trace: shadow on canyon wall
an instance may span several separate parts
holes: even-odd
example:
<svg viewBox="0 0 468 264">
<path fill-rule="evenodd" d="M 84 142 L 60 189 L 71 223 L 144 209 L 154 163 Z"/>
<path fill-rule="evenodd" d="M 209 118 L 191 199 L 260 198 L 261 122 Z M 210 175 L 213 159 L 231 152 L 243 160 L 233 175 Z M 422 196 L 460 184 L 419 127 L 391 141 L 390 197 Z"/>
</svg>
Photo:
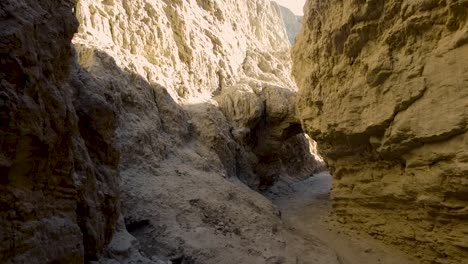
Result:
<svg viewBox="0 0 468 264">
<path fill-rule="evenodd" d="M 120 194 L 121 174 L 131 171 L 132 175 L 153 173 L 167 157 L 175 153 L 174 149 L 199 139 L 217 153 L 220 158 L 208 157 L 221 161 L 229 176 L 235 176 L 254 188 L 266 188 L 277 180 L 282 166 L 294 162 L 283 158 L 295 159 L 293 153 L 305 154 L 309 151 L 304 145 L 306 141 L 297 123 L 285 128 L 284 144 L 271 144 L 267 121 L 261 119 L 254 126 L 244 142 L 238 143 L 232 137 L 228 124 L 221 111 L 211 104 L 188 105 L 186 111 L 176 104 L 162 86 L 148 83 L 140 76 L 120 69 L 108 54 L 77 45 L 76 49 L 81 65 L 75 62 L 69 71 L 67 56 L 50 65 L 50 73 L 59 66 L 64 71 L 57 85 L 52 85 L 53 75 L 43 79 L 38 84 L 27 80 L 38 73 L 30 72 L 11 57 L 2 59 L 2 68 L 8 69 L 8 84 L 2 83 L 2 96 L 5 103 L 2 108 L 2 170 L 2 208 L 4 242 L 2 260 L 22 260 L 34 257 L 38 261 L 52 259 L 63 261 L 98 260 L 111 240 L 120 212 Z M 202 122 L 191 122 L 197 116 L 203 118 L 218 116 L 212 131 L 201 126 Z M 67 75 L 70 70 L 72 78 L 68 83 Z M 300 170 L 296 162 L 292 169 Z M 203 166 L 211 166 L 209 161 Z M 57 250 L 44 250 L 51 247 Z"/>
<path fill-rule="evenodd" d="M 203 197 L 207 196 L 215 199 L 210 189 L 214 188 L 221 191 L 238 179 L 255 190 L 266 189 L 285 175 L 299 179 L 309 176 L 322 168 L 310 152 L 308 139 L 303 135 L 297 123 L 282 122 L 284 118 L 272 118 L 265 107 L 260 119 L 250 124 L 249 131 L 241 138 L 235 138 L 232 127 L 223 112 L 213 104 L 208 103 L 180 106 L 172 98 L 162 85 L 148 83 L 144 78 L 127 70 L 122 70 L 108 54 L 82 45 L 75 45 L 80 66 L 74 75 L 75 87 L 83 87 L 105 99 L 112 108 L 116 117 L 115 146 L 120 153 L 119 174 L 122 205 L 127 227 L 142 243 L 142 249 L 149 256 L 156 254 L 170 258 L 184 254 L 184 242 L 175 236 L 175 241 L 168 242 L 161 238 L 161 233 L 168 233 L 167 228 L 161 228 L 156 218 L 153 211 L 163 210 L 169 204 L 174 203 L 173 212 L 166 213 L 170 219 L 174 213 L 179 222 L 170 228 L 178 229 L 178 225 L 187 226 L 187 221 L 197 223 L 188 216 L 180 218 L 180 212 L 186 210 L 176 210 L 184 201 L 179 194 L 165 194 L 175 190 L 185 192 L 184 196 L 189 197 L 194 211 L 202 202 L 202 211 L 209 210 L 204 213 L 196 211 L 197 216 L 209 214 L 209 220 L 202 217 L 202 221 L 216 221 L 219 208 L 211 209 L 212 202 L 195 199 L 197 192 L 203 192 Z M 218 183 L 202 182 L 205 175 L 218 178 Z M 95 112 L 94 117 L 100 120 L 106 116 L 99 117 L 100 112 Z M 78 101 L 86 101 L 85 93 Z M 237 210 L 245 210 L 241 204 Z M 160 175 L 170 176 L 163 180 Z M 193 185 L 188 186 L 186 181 L 191 181 Z M 179 176 L 186 179 L 169 178 Z M 177 230 L 172 233 L 182 232 Z"/>
</svg>

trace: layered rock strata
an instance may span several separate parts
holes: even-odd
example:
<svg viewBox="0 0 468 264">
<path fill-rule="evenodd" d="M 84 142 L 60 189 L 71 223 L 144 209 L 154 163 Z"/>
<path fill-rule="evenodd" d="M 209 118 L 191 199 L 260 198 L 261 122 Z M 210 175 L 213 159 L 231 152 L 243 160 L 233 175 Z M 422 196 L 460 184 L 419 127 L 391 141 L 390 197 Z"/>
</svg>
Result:
<svg viewBox="0 0 468 264">
<path fill-rule="evenodd" d="M 112 58 L 105 53 L 77 43 L 76 48 L 80 65 L 83 69 L 76 75 L 85 86 L 92 85 L 104 88 L 97 93 L 106 98 L 115 108 L 117 120 L 116 144 L 121 154 L 119 169 L 121 181 L 123 221 L 126 229 L 118 226 L 114 240 L 109 246 L 106 255 L 99 259 L 100 263 L 112 263 L 112 259 L 120 259 L 133 252 L 131 260 L 138 259 L 140 254 L 150 259 L 189 263 L 275 263 L 279 262 L 293 263 L 298 259 L 318 263 L 323 259 L 335 258 L 330 250 L 318 247 L 291 232 L 283 227 L 278 211 L 268 200 L 245 185 L 236 177 L 228 178 L 226 162 L 229 152 L 224 153 L 226 157 L 216 152 L 223 142 L 230 142 L 236 146 L 229 131 L 226 118 L 220 110 L 211 104 L 197 104 L 181 107 L 172 98 L 165 88 L 156 84 L 150 84 L 137 74 L 121 69 Z M 127 232 L 137 238 L 141 249 L 135 252 L 134 247 L 124 246 L 133 243 L 130 237 L 119 238 Z M 225 150 L 231 150 L 232 145 L 226 145 Z M 234 162 L 243 162 L 238 158 Z M 121 255 L 115 256 L 115 251 Z"/>
<path fill-rule="evenodd" d="M 294 75 L 299 85 L 298 106 L 303 126 L 307 132 L 317 140 L 320 150 L 334 175 L 333 194 L 334 206 L 340 221 L 367 232 L 380 239 L 398 245 L 428 263 L 461 263 L 468 258 L 468 132 L 468 63 L 468 1 L 379 1 L 312 1 L 307 2 L 304 26 L 293 49 Z"/>
<path fill-rule="evenodd" d="M 120 175 L 122 179 L 123 207 L 127 229 L 141 242 L 144 255 L 197 263 L 258 263 L 293 260 L 310 245 L 282 228 L 275 209 L 261 196 L 251 192 L 238 179 L 255 188 L 266 188 L 284 174 L 295 174 L 299 177 L 309 176 L 317 167 L 315 160 L 310 154 L 309 142 L 303 135 L 293 104 L 295 86 L 290 77 L 290 62 L 286 34 L 277 8 L 262 0 L 239 4 L 223 1 L 146 1 L 99 3 L 79 0 L 76 11 L 81 26 L 74 40 L 80 64 L 105 91 L 104 95 L 116 108 L 118 120 L 117 137 L 118 147 L 121 151 Z M 303 258 L 318 259 L 313 249 Z M 297 149 L 298 155 L 291 155 L 291 148 Z"/>
<path fill-rule="evenodd" d="M 287 52 L 289 48 L 283 23 L 279 14 L 279 8 L 266 0 L 247 1 L 240 3 L 224 0 L 207 0 L 171 1 L 167 0 L 135 1 L 103 1 L 79 0 L 75 12 L 81 25 L 74 42 L 79 43 L 105 51 L 121 65 L 138 74 L 150 83 L 157 83 L 167 88 L 169 92 L 177 102 L 192 99 L 200 100 L 203 95 L 210 97 L 212 92 L 238 82 L 243 72 L 241 66 L 248 57 L 248 53 L 253 54 L 257 52 Z M 277 69 L 273 63 L 258 61 L 259 66 L 277 74 L 265 73 L 265 77 L 290 86 L 294 85 L 287 70 Z M 288 62 L 286 62 L 278 67 L 288 67 Z"/>
<path fill-rule="evenodd" d="M 289 44 L 278 6 L 265 0 L 236 4 L 229 1 L 155 1 L 113 2 L 97 3 L 93 1 L 81 0 L 77 3 L 76 14 L 81 24 L 79 32 L 74 39 L 75 44 L 104 52 L 115 60 L 116 65 L 126 71 L 137 74 L 148 83 L 162 85 L 176 102 L 182 104 L 193 120 L 201 139 L 217 153 L 226 168 L 226 176 L 236 176 L 253 188 L 265 188 L 282 175 L 310 176 L 319 167 L 309 152 L 309 141 L 304 137 L 293 106 L 296 87 L 290 76 Z M 205 125 L 210 115 L 218 116 L 224 114 L 225 119 L 216 119 L 216 130 Z M 299 152 L 291 153 L 286 151 L 292 145 L 298 146 Z M 277 109 L 270 107 L 279 103 Z"/>
<path fill-rule="evenodd" d="M 278 9 L 263 0 L 242 2 L 224 1 L 101 1 L 7 1 L 0 2 L 0 92 L 1 96 L 0 155 L 0 221 L 0 263 L 166 263 L 265 263 L 296 262 L 302 258 L 314 262 L 321 262 L 322 258 L 333 259 L 333 253 L 295 235 L 283 227 L 278 212 L 269 201 L 243 184 L 238 178 L 256 188 L 267 184 L 283 173 L 311 174 L 315 161 L 309 156 L 307 139 L 303 136 L 292 105 L 294 84 L 289 77 L 288 43 Z M 232 111 L 237 104 L 253 106 L 254 113 Z M 293 148 L 301 150 L 304 157 L 291 156 L 288 152 Z M 81 24 L 71 46 L 71 39 L 78 26 L 75 15 Z"/>
<path fill-rule="evenodd" d="M 119 214 L 119 202 L 118 174 L 119 154 L 113 143 L 116 119 L 113 107 L 102 97 L 95 93 L 94 87 L 85 87 L 71 79 L 71 73 L 78 69 L 72 62 L 71 38 L 77 29 L 78 23 L 72 12 L 73 1 L 7 1 L 0 3 L 0 146 L 0 222 L 0 263 L 81 263 L 99 258 L 112 238 Z"/>
</svg>

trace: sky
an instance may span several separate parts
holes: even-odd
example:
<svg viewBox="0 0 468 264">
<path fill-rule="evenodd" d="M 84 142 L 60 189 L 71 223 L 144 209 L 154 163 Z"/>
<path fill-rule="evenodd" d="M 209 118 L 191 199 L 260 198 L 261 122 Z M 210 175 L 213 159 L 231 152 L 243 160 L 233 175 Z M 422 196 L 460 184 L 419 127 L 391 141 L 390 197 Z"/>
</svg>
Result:
<svg viewBox="0 0 468 264">
<path fill-rule="evenodd" d="M 281 5 L 286 7 L 290 9 L 291 11 L 297 15 L 303 15 L 303 7 L 305 3 L 306 0 L 273 0 Z"/>
</svg>

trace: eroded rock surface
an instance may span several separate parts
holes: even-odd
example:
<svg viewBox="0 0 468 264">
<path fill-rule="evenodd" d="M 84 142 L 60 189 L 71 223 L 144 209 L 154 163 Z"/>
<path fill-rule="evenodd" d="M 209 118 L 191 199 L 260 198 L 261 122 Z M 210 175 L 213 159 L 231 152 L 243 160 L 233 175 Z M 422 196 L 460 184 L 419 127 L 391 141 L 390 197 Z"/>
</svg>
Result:
<svg viewBox="0 0 468 264">
<path fill-rule="evenodd" d="M 73 42 L 86 48 L 103 51 L 115 60 L 115 64 L 126 71 L 139 75 L 144 81 L 164 87 L 175 102 L 185 105 L 184 109 L 190 116 L 201 140 L 216 152 L 226 168 L 227 177 L 237 176 L 253 188 L 269 186 L 279 176 L 287 174 L 303 177 L 308 176 L 321 167 L 309 153 L 309 141 L 304 136 L 297 118 L 293 99 L 296 87 L 290 76 L 291 66 L 287 36 L 278 5 L 265 0 L 250 1 L 245 3 L 235 3 L 228 1 L 145 1 L 96 3 L 92 1 L 80 0 L 77 4 L 76 13 L 81 25 Z M 292 153 L 285 151 L 295 145 L 299 151 Z M 216 128 L 208 126 L 207 120 L 212 118 Z"/>
<path fill-rule="evenodd" d="M 92 35 L 86 38 L 79 34 L 74 40 L 79 63 L 83 69 L 76 75 L 85 86 L 95 85 L 102 88 L 98 93 L 115 107 L 117 119 L 116 142 L 121 154 L 119 167 L 121 182 L 123 212 L 126 229 L 138 239 L 142 254 L 152 259 L 172 260 L 177 263 L 295 263 L 297 259 L 319 264 L 321 259 L 337 259 L 330 250 L 318 247 L 291 232 L 283 226 L 276 208 L 266 199 L 243 184 L 239 178 L 257 188 L 259 183 L 258 174 L 253 170 L 258 158 L 244 137 L 236 139 L 234 130 L 237 126 L 251 130 L 245 134 L 250 140 L 258 140 L 256 127 L 262 122 L 276 125 L 277 140 L 286 140 L 288 136 L 280 134 L 293 124 L 299 125 L 293 106 L 293 84 L 286 71 L 288 56 L 283 51 L 276 54 L 251 50 L 247 52 L 239 69 L 239 78 L 235 85 L 194 90 L 198 95 L 214 92 L 221 98 L 228 97 L 231 92 L 242 86 L 247 98 L 236 99 L 238 112 L 227 110 L 220 101 L 202 99 L 195 97 L 180 98 L 171 86 L 164 87 L 147 79 L 147 75 L 139 75 L 136 65 L 141 57 L 133 57 L 118 45 L 98 47 Z M 111 244 L 110 253 L 120 252 L 124 255 L 133 252 L 125 247 L 133 241 L 127 237 Z M 181 10 L 195 10 L 200 7 L 194 2 L 179 3 Z M 167 10 L 158 8 L 158 17 L 168 15 Z M 129 18 L 131 23 L 143 23 L 136 17 Z M 122 54 L 116 57 L 111 56 L 116 49 Z M 305 156 L 302 160 L 311 161 L 311 168 L 316 164 Z M 81 6 L 80 13 L 90 11 Z M 307 168 L 302 164 L 294 170 Z M 272 8 L 269 15 L 278 14 Z M 290 134 L 301 133 L 300 128 Z M 81 31 L 87 30 L 84 22 Z M 118 230 L 117 237 L 125 232 Z M 240 105 L 252 106 L 244 109 Z M 182 106 L 176 102 L 185 102 Z M 304 140 L 298 144 L 308 143 Z M 171 2 L 166 5 L 177 5 Z M 283 43 L 287 43 L 284 35 Z M 242 145 L 244 139 L 247 146 Z"/>
<path fill-rule="evenodd" d="M 111 239 L 119 214 L 119 202 L 118 173 L 119 153 L 114 146 L 114 132 L 116 128 L 116 119 L 113 107 L 91 87 L 86 87 L 72 80 L 71 73 L 78 70 L 72 60 L 71 38 L 79 25 L 72 13 L 73 1 L 7 1 L 0 3 L 0 161 L 0 238 L 0 263 L 79 263 L 95 259 L 102 255 Z"/>
<path fill-rule="evenodd" d="M 105 51 L 116 60 L 118 65 L 123 65 L 141 76 L 150 83 L 157 83 L 167 88 L 169 92 L 177 101 L 192 98 L 200 99 L 202 94 L 209 96 L 218 89 L 237 83 L 243 71 L 240 67 L 248 57 L 246 53 L 267 52 L 287 52 L 289 48 L 285 30 L 277 6 L 272 6 L 268 0 L 247 1 L 240 3 L 224 0 L 207 0 L 171 1 L 167 0 L 137 1 L 104 1 L 78 0 L 76 13 L 81 25 L 74 42 L 79 43 Z M 271 74 L 267 76 L 293 85 L 289 72 L 279 69 L 277 77 Z M 277 69 L 271 67 L 276 65 L 270 63 L 262 63 L 262 65 L 272 71 Z M 286 78 L 281 78 L 280 74 L 285 74 Z"/>
<path fill-rule="evenodd" d="M 334 176 L 333 192 L 334 206 L 340 221 L 368 232 L 376 237 L 398 245 L 429 263 L 460 263 L 468 259 L 468 132 L 468 63 L 468 1 L 311 1 L 307 3 L 304 27 L 293 49 L 294 74 L 299 86 L 298 105 L 304 129 L 318 141 L 319 148 Z"/>
<path fill-rule="evenodd" d="M 336 257 L 332 251 L 294 233 L 283 225 L 278 210 L 265 198 L 245 185 L 257 188 L 269 185 L 284 173 L 308 177 L 316 168 L 315 159 L 310 155 L 308 139 L 303 135 L 293 106 L 295 86 L 290 77 L 289 45 L 278 9 L 265 0 L 240 2 L 228 1 L 63 1 L 7 1 L 0 2 L 0 119 L 0 178 L 0 238 L 0 262 L 8 263 L 234 263 L 335 263 Z M 293 148 L 298 155 L 290 155 Z"/>
<path fill-rule="evenodd" d="M 295 86 L 290 77 L 289 45 L 278 9 L 265 0 L 243 2 L 217 1 L 167 1 L 97 2 L 84 0 L 77 3 L 76 12 L 81 25 L 74 39 L 79 63 L 84 70 L 77 76 L 87 86 L 94 83 L 103 88 L 99 93 L 115 107 L 118 121 L 116 142 L 121 153 L 120 172 L 124 220 L 129 232 L 137 238 L 144 255 L 155 258 L 193 263 L 271 263 L 282 261 L 294 263 L 311 245 L 283 227 L 276 210 L 265 198 L 249 189 L 239 179 L 256 189 L 269 186 L 283 174 L 293 173 L 300 177 L 310 176 L 318 167 L 314 157 L 310 155 L 309 142 L 303 135 L 293 104 Z M 323 257 L 314 255 L 321 250 L 312 249 L 301 259 L 312 261 Z M 322 255 L 329 259 L 333 253 L 325 251 Z M 298 150 L 296 155 L 290 155 L 293 148 Z"/>
</svg>

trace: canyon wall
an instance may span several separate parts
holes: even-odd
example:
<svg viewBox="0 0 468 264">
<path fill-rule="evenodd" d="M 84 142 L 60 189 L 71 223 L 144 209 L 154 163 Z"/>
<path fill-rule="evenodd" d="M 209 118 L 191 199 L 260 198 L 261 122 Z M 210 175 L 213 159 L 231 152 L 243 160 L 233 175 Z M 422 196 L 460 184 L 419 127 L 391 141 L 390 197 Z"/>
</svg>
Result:
<svg viewBox="0 0 468 264">
<path fill-rule="evenodd" d="M 125 71 L 137 74 L 146 82 L 164 87 L 175 102 L 182 105 L 194 121 L 193 125 L 203 142 L 218 154 L 226 169 L 227 177 L 236 176 L 253 188 L 266 188 L 283 175 L 296 175 L 304 178 L 320 168 L 309 150 L 309 140 L 304 137 L 294 106 L 294 100 L 296 87 L 290 76 L 291 66 L 288 41 L 279 6 L 266 0 L 250 1 L 243 3 L 232 1 L 146 1 L 120 2 L 108 1 L 100 3 L 84 0 L 79 0 L 75 12 L 80 22 L 79 32 L 72 41 L 79 47 L 101 51 L 114 59 L 116 65 Z M 224 115 L 225 120 L 216 119 L 216 129 L 211 129 L 204 121 L 211 115 Z M 293 154 L 289 153 L 290 148 L 299 149 Z"/>
<path fill-rule="evenodd" d="M 304 129 L 318 141 L 319 148 L 332 172 L 334 179 L 332 196 L 338 220 L 383 240 L 397 245 L 428 263 L 461 263 L 468 258 L 468 66 L 468 1 L 409 1 L 403 0 L 335 1 L 321 1 L 311 0 L 307 2 L 304 26 L 293 48 L 293 73 L 299 86 L 298 107 Z"/>
<path fill-rule="evenodd" d="M 75 12 L 80 23 L 79 32 L 73 40 L 79 64 L 84 70 L 77 76 L 87 87 L 90 80 L 99 84 L 101 95 L 116 108 L 117 121 L 116 144 L 121 154 L 119 169 L 121 180 L 123 218 L 129 232 L 138 239 L 146 256 L 197 263 L 274 263 L 279 260 L 292 261 L 311 245 L 283 228 L 276 209 L 265 198 L 247 188 L 241 181 L 256 189 L 265 189 L 285 175 L 307 177 L 319 167 L 310 152 L 309 141 L 303 134 L 294 106 L 295 86 L 290 76 L 291 64 L 288 50 L 289 45 L 278 8 L 265 0 L 243 2 L 229 1 L 109 1 L 98 3 L 94 1 L 79 0 Z M 320 259 L 313 250 L 303 258 Z"/>
<path fill-rule="evenodd" d="M 277 62 L 281 56 L 262 56 L 258 53 L 287 53 L 289 48 L 284 25 L 279 14 L 279 8 L 265 0 L 260 0 L 241 2 L 230 0 L 202 0 L 176 1 L 162 0 L 140 1 L 103 1 L 79 0 L 75 11 L 80 23 L 80 28 L 74 42 L 105 51 L 116 60 L 117 64 L 138 74 L 151 83 L 157 83 L 165 87 L 177 101 L 198 100 L 209 98 L 213 92 L 235 84 L 243 77 L 243 65 L 253 60 L 257 62 L 257 56 L 261 56 L 257 66 L 252 70 L 260 70 L 264 81 L 279 84 L 286 87 L 294 87 L 289 70 L 282 67 L 290 67 L 290 60 L 286 54 L 283 61 Z"/>
<path fill-rule="evenodd" d="M 19 1 L 7 0 L 0 3 L 0 120 L 0 178 L 0 221 L 0 262 L 6 263 L 171 263 L 268 263 L 295 262 L 303 258 L 318 262 L 323 258 L 334 258 L 333 253 L 299 237 L 283 226 L 277 210 L 268 200 L 250 189 L 245 183 L 256 189 L 267 187 L 284 174 L 308 176 L 318 167 L 309 150 L 309 141 L 303 134 L 294 106 L 295 86 L 290 77 L 289 45 L 278 8 L 265 0 L 247 1 L 75 1 Z"/>
<path fill-rule="evenodd" d="M 251 191 L 243 182 L 255 189 L 264 189 L 283 176 L 307 177 L 318 167 L 309 150 L 309 141 L 303 134 L 294 106 L 295 86 L 290 76 L 291 64 L 288 51 L 289 45 L 278 8 L 265 0 L 242 2 L 232 1 L 107 1 L 100 3 L 93 1 L 79 0 L 75 11 L 80 23 L 79 32 L 73 40 L 83 72 L 91 75 L 79 79 L 86 85 L 91 80 L 99 84 L 101 94 L 116 108 L 118 123 L 115 140 L 121 153 L 119 168 L 121 180 L 122 208 L 126 227 L 139 241 L 146 256 L 190 263 L 274 263 L 278 261 L 291 262 L 311 245 L 283 228 L 276 209 L 262 196 Z M 312 251 L 307 257 L 312 259 L 323 258 Z"/>
<path fill-rule="evenodd" d="M 119 203 L 118 172 L 119 154 L 113 143 L 116 120 L 112 106 L 101 97 L 93 93 L 93 87 L 89 89 L 72 82 L 70 77 L 76 66 L 72 62 L 71 38 L 79 26 L 72 12 L 74 1 L 1 1 L 0 6 L 0 103 L 0 178 L 0 238 L 0 263 L 79 263 L 95 259 L 110 242 L 119 217 Z"/>
</svg>

